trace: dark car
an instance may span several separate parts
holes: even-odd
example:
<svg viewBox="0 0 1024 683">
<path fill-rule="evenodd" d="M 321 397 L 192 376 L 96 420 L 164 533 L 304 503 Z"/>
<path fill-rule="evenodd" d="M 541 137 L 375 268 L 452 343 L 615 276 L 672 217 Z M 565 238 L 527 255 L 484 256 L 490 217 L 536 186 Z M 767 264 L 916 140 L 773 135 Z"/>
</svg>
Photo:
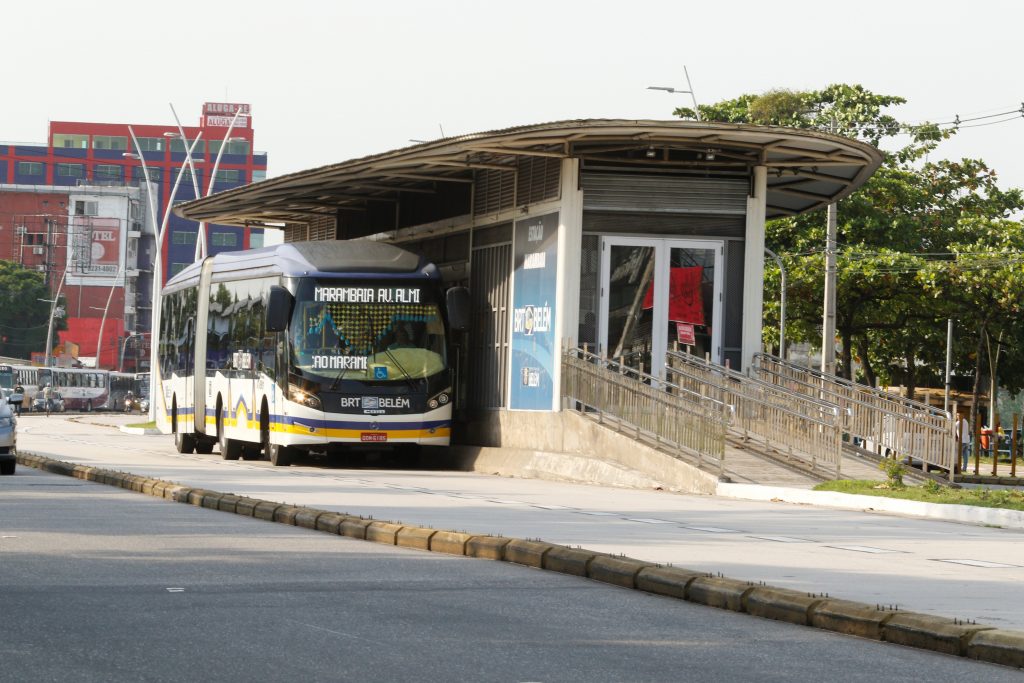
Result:
<svg viewBox="0 0 1024 683">
<path fill-rule="evenodd" d="M 62 412 L 66 409 L 64 400 L 59 392 L 52 392 L 50 400 L 50 412 Z M 34 399 L 32 406 L 33 411 L 45 412 L 47 410 L 46 405 L 46 401 L 43 396 L 42 392 L 39 392 Z"/>
</svg>

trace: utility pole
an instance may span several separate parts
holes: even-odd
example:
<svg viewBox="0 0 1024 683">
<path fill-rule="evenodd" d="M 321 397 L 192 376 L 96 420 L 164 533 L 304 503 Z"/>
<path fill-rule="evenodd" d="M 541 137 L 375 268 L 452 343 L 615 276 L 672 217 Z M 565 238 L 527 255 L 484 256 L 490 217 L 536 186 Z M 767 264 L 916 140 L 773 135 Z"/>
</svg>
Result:
<svg viewBox="0 0 1024 683">
<path fill-rule="evenodd" d="M 943 410 L 948 412 L 949 408 L 949 402 L 951 390 L 951 368 L 952 348 L 953 326 L 953 321 L 951 318 L 947 320 L 947 344 L 946 351 L 945 374 L 944 401 L 944 406 Z"/>
<path fill-rule="evenodd" d="M 836 297 L 836 258 L 835 254 L 837 235 L 837 208 L 835 202 L 828 205 L 827 218 L 827 234 L 825 258 L 826 262 L 824 293 L 824 304 L 821 372 L 835 375 Z"/>
<path fill-rule="evenodd" d="M 828 205 L 827 214 L 827 232 L 825 256 L 825 274 L 821 372 L 835 375 L 836 294 L 836 255 L 837 229 L 837 204 L 833 202 Z M 834 118 L 830 127 L 830 133 L 835 133 L 836 123 Z"/>
</svg>

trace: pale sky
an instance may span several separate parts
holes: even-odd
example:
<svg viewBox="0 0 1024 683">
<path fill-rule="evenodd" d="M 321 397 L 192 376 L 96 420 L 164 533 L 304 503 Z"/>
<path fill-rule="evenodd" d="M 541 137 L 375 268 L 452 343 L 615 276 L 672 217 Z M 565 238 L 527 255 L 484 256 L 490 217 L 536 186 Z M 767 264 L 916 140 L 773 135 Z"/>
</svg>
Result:
<svg viewBox="0 0 1024 683">
<path fill-rule="evenodd" d="M 574 118 L 669 119 L 674 106 L 690 104 L 689 96 L 647 91 L 648 84 L 685 88 L 683 65 L 688 68 L 698 101 L 706 103 L 773 88 L 816 89 L 835 82 L 859 83 L 876 92 L 904 96 L 909 103 L 891 112 L 903 121 L 945 121 L 1024 108 L 1024 78 L 1020 47 L 1024 4 L 1008 1 L 938 2 L 747 2 L 521 0 L 516 2 L 425 1 L 362 2 L 295 0 L 284 2 L 169 2 L 46 0 L 4 3 L 0 141 L 44 142 L 49 120 L 167 124 L 174 121 L 167 104 L 172 102 L 186 125 L 196 125 L 203 101 L 250 102 L 258 150 L 269 152 L 269 177 L 403 147 L 412 139 L 432 139 L 494 129 Z M 980 157 L 997 170 L 1003 186 L 1024 187 L 1024 116 L 1008 122 L 966 129 L 939 150 L 945 158 Z"/>
</svg>

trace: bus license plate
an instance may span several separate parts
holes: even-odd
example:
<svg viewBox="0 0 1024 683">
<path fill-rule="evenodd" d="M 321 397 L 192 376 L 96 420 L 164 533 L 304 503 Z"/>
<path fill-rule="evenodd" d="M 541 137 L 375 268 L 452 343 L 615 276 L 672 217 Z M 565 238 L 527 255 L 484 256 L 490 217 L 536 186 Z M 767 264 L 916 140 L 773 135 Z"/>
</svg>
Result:
<svg viewBox="0 0 1024 683">
<path fill-rule="evenodd" d="M 361 442 L 387 442 L 387 434 L 378 432 L 363 432 L 360 436 Z"/>
</svg>

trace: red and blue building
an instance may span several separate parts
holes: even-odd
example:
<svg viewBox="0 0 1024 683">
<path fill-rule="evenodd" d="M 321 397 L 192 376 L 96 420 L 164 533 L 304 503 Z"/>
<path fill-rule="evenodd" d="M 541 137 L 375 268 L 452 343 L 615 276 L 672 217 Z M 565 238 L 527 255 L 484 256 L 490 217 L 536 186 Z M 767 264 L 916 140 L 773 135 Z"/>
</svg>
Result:
<svg viewBox="0 0 1024 683">
<path fill-rule="evenodd" d="M 254 151 L 254 135 L 250 104 L 210 102 L 204 104 L 198 126 L 184 126 L 185 141 L 181 138 L 177 124 L 129 124 L 138 141 L 137 150 L 126 123 L 51 121 L 45 143 L 0 143 L 0 259 L 31 258 L 43 246 L 45 254 L 70 251 L 77 207 L 105 206 L 75 200 L 101 188 L 108 193 L 114 188 L 142 188 L 135 194 L 140 213 L 151 213 L 141 159 L 145 161 L 155 195 L 156 215 L 95 217 L 122 220 L 121 240 L 137 239 L 137 243 L 122 245 L 122 267 L 135 277 L 132 286 L 114 294 L 115 308 L 107 311 L 106 323 L 116 340 L 148 335 L 151 320 L 152 266 L 156 253 L 154 228 L 161 224 L 168 204 L 189 201 L 209 191 L 217 192 L 266 179 L 267 153 Z M 163 282 L 194 260 L 199 224 L 170 213 L 162 250 Z M 264 229 L 207 224 L 207 254 L 263 247 Z M 78 298 L 68 309 L 81 311 L 81 320 L 68 316 L 69 331 L 96 327 L 88 318 L 100 318 L 110 292 L 110 284 L 100 286 L 64 288 L 64 296 Z M 24 264 L 49 271 L 46 276 L 55 292 L 67 258 L 45 258 L 41 264 Z M 83 355 L 100 355 L 109 362 L 106 339 L 97 350 L 97 340 L 71 339 L 80 345 Z M 47 241 L 26 250 L 23 244 L 34 220 L 48 227 L 35 232 Z M 197 140 L 192 152 L 196 183 L 186 160 L 186 146 Z M 215 178 L 211 176 L 220 148 L 224 146 Z M 179 174 L 184 174 L 173 197 L 171 193 Z M 36 209 L 24 208 L 45 195 Z M 237 111 L 239 115 L 227 139 L 228 129 Z M 10 222 L 12 230 L 2 229 Z"/>
</svg>

